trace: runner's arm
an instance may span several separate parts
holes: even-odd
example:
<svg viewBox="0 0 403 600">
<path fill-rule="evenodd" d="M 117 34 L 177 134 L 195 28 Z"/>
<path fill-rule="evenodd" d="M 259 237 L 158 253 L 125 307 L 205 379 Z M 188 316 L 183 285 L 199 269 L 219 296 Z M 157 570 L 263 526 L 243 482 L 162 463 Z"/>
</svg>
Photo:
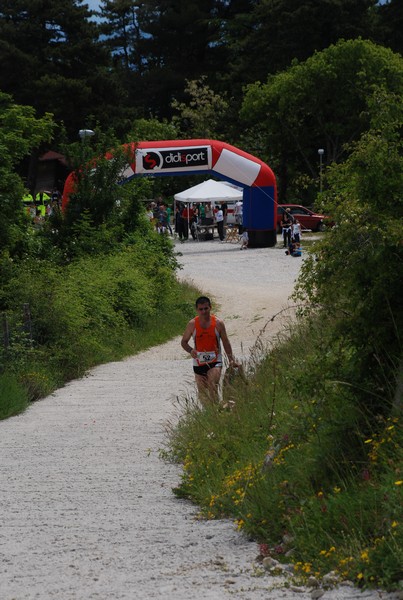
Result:
<svg viewBox="0 0 403 600">
<path fill-rule="evenodd" d="M 195 323 L 193 318 L 188 324 L 182 337 L 181 344 L 182 348 L 192 356 L 192 358 L 197 358 L 197 353 L 195 349 L 196 348 L 191 347 L 188 343 L 192 336 L 195 328 Z"/>
</svg>

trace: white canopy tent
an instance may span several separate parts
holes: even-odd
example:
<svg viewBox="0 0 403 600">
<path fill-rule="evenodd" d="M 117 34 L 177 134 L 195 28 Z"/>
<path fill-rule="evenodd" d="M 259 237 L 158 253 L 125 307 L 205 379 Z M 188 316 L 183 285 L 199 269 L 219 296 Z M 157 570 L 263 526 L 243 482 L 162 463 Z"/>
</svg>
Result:
<svg viewBox="0 0 403 600">
<path fill-rule="evenodd" d="M 243 196 L 243 192 L 241 189 L 233 187 L 224 183 L 210 179 L 174 195 L 174 199 L 179 202 L 186 203 L 215 202 L 233 201 L 242 200 Z"/>
<path fill-rule="evenodd" d="M 175 202 L 174 215 L 176 211 L 176 202 L 187 203 L 210 203 L 214 206 L 215 202 L 236 201 L 243 200 L 243 190 L 240 188 L 234 187 L 227 182 L 221 182 L 210 179 L 203 182 L 174 195 Z M 189 227 L 189 210 L 188 212 L 188 229 Z"/>
</svg>

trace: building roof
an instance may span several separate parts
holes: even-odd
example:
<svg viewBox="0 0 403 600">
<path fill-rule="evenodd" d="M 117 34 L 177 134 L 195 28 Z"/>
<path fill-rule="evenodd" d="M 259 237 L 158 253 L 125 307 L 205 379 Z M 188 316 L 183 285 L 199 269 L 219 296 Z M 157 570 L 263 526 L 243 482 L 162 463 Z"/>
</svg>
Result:
<svg viewBox="0 0 403 600">
<path fill-rule="evenodd" d="M 40 161 L 49 161 L 56 160 L 63 164 L 65 166 L 67 166 L 67 162 L 65 156 L 57 152 L 53 151 L 48 151 L 39 158 Z"/>
</svg>

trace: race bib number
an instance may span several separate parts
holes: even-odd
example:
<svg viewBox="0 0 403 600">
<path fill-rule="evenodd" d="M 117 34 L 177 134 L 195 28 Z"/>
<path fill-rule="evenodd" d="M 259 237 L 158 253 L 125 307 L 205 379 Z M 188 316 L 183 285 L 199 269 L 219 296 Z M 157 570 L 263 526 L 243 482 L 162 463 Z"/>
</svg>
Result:
<svg viewBox="0 0 403 600">
<path fill-rule="evenodd" d="M 197 355 L 197 360 L 199 364 L 204 364 L 208 363 L 213 362 L 215 361 L 217 357 L 216 352 L 198 352 Z"/>
</svg>

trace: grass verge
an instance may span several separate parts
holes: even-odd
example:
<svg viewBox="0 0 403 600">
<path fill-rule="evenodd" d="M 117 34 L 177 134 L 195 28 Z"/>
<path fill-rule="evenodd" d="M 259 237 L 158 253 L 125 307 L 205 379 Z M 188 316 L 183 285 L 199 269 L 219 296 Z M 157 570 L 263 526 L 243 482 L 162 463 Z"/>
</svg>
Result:
<svg viewBox="0 0 403 600">
<path fill-rule="evenodd" d="M 262 553 L 294 563 L 294 572 L 302 579 L 312 576 L 320 577 L 334 570 L 340 579 L 351 579 L 359 586 L 378 586 L 395 589 L 403 577 L 403 513 L 402 433 L 400 416 L 386 401 L 383 410 L 374 414 L 358 400 L 353 387 L 342 384 L 349 366 L 348 357 L 335 339 L 331 344 L 328 335 L 333 327 L 322 319 L 298 327 L 271 350 L 246 381 L 238 380 L 224 388 L 223 404 L 202 409 L 191 398 L 181 401 L 181 419 L 169 432 L 170 457 L 184 464 L 181 484 L 175 491 L 178 496 L 189 498 L 201 507 L 201 515 L 208 519 L 232 517 L 239 528 L 261 544 Z"/>
</svg>

